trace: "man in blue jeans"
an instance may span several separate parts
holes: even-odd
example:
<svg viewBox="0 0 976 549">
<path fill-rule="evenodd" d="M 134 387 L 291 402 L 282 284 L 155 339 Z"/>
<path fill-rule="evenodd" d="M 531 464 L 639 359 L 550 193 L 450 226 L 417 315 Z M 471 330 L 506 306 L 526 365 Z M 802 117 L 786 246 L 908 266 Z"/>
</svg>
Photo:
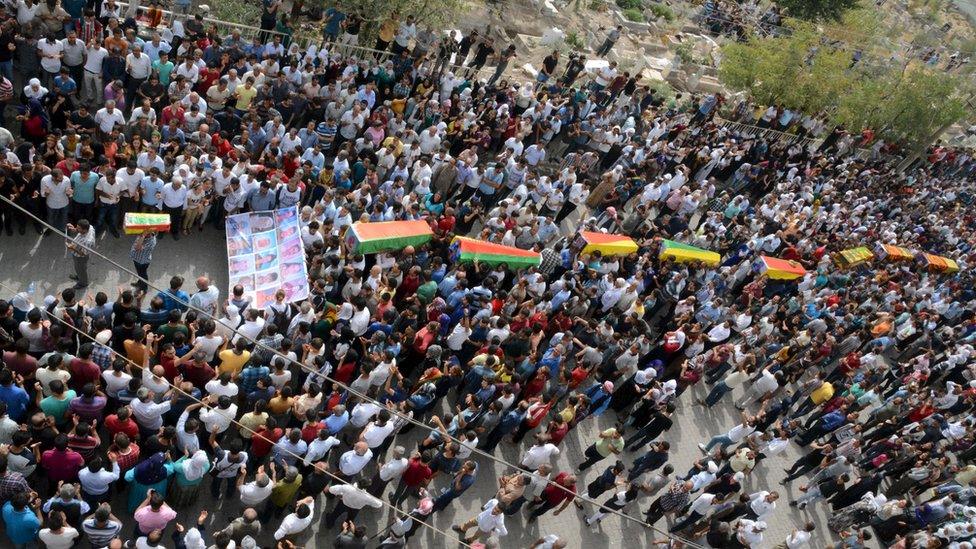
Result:
<svg viewBox="0 0 976 549">
<path fill-rule="evenodd" d="M 728 446 L 739 443 L 756 430 L 755 423 L 755 419 L 742 412 L 742 422 L 731 429 L 726 434 L 714 436 L 707 444 L 703 443 L 699 443 L 699 448 L 702 452 L 707 454 L 715 445 L 719 445 L 723 450 Z"/>
</svg>

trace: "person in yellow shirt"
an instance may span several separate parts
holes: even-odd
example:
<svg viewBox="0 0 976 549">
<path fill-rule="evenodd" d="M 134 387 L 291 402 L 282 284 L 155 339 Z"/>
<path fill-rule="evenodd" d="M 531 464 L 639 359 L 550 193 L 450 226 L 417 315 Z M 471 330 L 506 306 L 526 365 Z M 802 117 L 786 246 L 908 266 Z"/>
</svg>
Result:
<svg viewBox="0 0 976 549">
<path fill-rule="evenodd" d="M 241 337 L 234 345 L 234 349 L 224 349 L 218 355 L 220 362 L 217 369 L 218 376 L 224 373 L 230 373 L 232 378 L 236 378 L 250 358 L 251 354 L 246 348 L 246 341 Z"/>
<path fill-rule="evenodd" d="M 246 112 L 249 108 L 258 91 L 254 84 L 254 77 L 248 77 L 243 86 L 239 86 L 236 90 L 234 95 L 237 100 L 235 104 L 236 109 L 241 112 Z"/>
<path fill-rule="evenodd" d="M 791 416 L 793 419 L 799 417 L 807 413 L 815 407 L 820 405 L 829 400 L 833 397 L 835 390 L 832 384 L 826 381 L 822 372 L 815 377 L 805 382 L 798 392 L 802 392 L 805 389 L 813 388 L 808 397 Z"/>
</svg>

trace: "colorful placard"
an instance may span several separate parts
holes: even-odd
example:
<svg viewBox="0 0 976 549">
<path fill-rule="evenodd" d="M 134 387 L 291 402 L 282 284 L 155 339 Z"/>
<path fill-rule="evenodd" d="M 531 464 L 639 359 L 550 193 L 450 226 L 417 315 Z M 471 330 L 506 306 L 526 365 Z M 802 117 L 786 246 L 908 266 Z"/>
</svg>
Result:
<svg viewBox="0 0 976 549">
<path fill-rule="evenodd" d="M 238 283 L 244 288 L 245 295 L 251 298 L 252 307 L 262 309 L 274 300 L 274 296 L 279 288 L 286 292 L 286 301 L 293 302 L 305 299 L 309 296 L 310 289 L 303 245 L 301 238 L 297 206 L 283 209 L 232 215 L 225 220 L 230 294 Z"/>
</svg>

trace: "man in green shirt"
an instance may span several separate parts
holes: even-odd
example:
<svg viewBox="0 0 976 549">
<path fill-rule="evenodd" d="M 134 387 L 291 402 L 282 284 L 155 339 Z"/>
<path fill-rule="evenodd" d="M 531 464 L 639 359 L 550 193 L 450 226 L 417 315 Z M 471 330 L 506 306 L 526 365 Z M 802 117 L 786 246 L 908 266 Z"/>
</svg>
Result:
<svg viewBox="0 0 976 549">
<path fill-rule="evenodd" d="M 42 399 L 43 394 L 41 390 L 37 390 L 38 405 L 46 416 L 52 416 L 58 428 L 61 429 L 67 425 L 70 420 L 69 409 L 71 400 L 76 397 L 75 391 L 66 388 L 65 384 L 59 379 L 50 381 L 49 386 L 51 395 Z"/>
<path fill-rule="evenodd" d="M 581 472 L 607 457 L 618 454 L 623 450 L 624 444 L 623 433 L 615 428 L 610 428 L 598 434 L 598 439 L 586 449 L 585 454 L 586 460 L 580 465 L 578 470 Z"/>
<path fill-rule="evenodd" d="M 165 52 L 160 52 L 159 57 L 160 58 L 152 62 L 152 69 L 156 72 L 160 84 L 168 88 L 171 81 L 171 74 L 175 68 L 173 62 L 169 60 L 169 55 Z"/>
<path fill-rule="evenodd" d="M 285 509 L 290 506 L 302 482 L 302 476 L 295 467 L 288 466 L 285 472 L 284 478 L 276 481 L 273 486 L 270 498 L 274 515 L 279 518 L 283 513 Z M 273 461 L 270 467 L 274 478 L 276 471 Z"/>
<path fill-rule="evenodd" d="M 186 325 L 181 322 L 181 310 L 171 310 L 168 314 L 168 322 L 160 327 L 156 330 L 160 338 L 160 346 L 164 345 L 168 343 L 173 343 L 177 333 L 182 333 L 189 341 L 189 330 Z"/>
<path fill-rule="evenodd" d="M 418 287 L 415 294 L 425 307 L 430 304 L 437 292 L 437 283 L 431 278 L 431 274 L 429 270 L 422 272 L 422 279 L 426 281 Z"/>
</svg>

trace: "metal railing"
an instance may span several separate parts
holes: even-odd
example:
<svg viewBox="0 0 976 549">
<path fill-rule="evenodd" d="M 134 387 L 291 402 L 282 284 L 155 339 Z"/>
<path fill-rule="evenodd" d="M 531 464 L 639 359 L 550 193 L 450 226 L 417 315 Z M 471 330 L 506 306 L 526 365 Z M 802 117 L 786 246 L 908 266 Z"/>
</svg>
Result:
<svg viewBox="0 0 976 549">
<path fill-rule="evenodd" d="M 395 57 L 390 50 L 379 50 L 362 46 L 339 42 L 326 43 L 323 35 L 311 36 L 307 34 L 297 35 L 292 34 L 290 38 L 290 42 L 299 46 L 300 50 L 304 52 L 312 45 L 322 48 L 327 48 L 330 54 L 338 54 L 344 57 L 354 56 L 360 59 L 374 59 L 379 65 Z M 211 18 L 205 16 L 202 21 L 209 26 L 215 26 L 222 37 L 230 36 L 235 31 L 239 33 L 242 39 L 250 40 L 259 35 L 270 36 L 280 36 L 284 39 L 287 35 L 274 30 L 264 30 L 258 27 Z M 488 74 L 493 72 L 494 67 L 484 67 L 477 69 L 462 65 L 450 63 L 445 66 L 456 75 L 462 75 L 467 78 L 480 74 Z M 156 29 L 148 25 L 148 21 L 137 17 L 136 22 L 140 28 L 140 36 L 149 37 Z M 184 20 L 191 18 L 191 15 L 178 13 L 168 10 L 159 10 L 164 14 L 164 22 L 178 18 Z M 121 8 L 128 8 L 128 2 L 116 2 Z M 429 59 L 425 63 L 432 63 L 437 61 Z M 146 8 L 141 8 L 144 13 Z"/>
<path fill-rule="evenodd" d="M 797 143 L 801 144 L 809 150 L 819 147 L 823 139 L 818 139 L 806 137 L 767 128 L 726 120 L 717 116 L 714 119 L 715 123 L 724 128 L 742 135 L 761 138 L 789 144 Z"/>
<path fill-rule="evenodd" d="M 271 30 L 263 30 L 258 27 L 216 19 L 207 17 L 203 17 L 204 24 L 216 26 L 221 35 L 229 35 L 235 31 L 239 32 L 242 38 L 253 38 L 261 33 L 265 33 L 271 35 L 278 35 L 284 38 L 286 34 Z M 159 10 L 164 16 L 164 23 L 175 19 L 186 20 L 193 18 L 193 15 L 189 14 L 176 13 L 170 10 L 163 10 Z M 140 19 L 137 13 L 136 22 L 140 28 L 140 35 L 152 33 L 155 29 L 150 27 L 145 19 Z M 128 7 L 128 2 L 115 2 L 121 8 L 120 12 L 124 15 Z M 148 8 L 140 5 L 140 9 L 144 16 Z"/>
</svg>

